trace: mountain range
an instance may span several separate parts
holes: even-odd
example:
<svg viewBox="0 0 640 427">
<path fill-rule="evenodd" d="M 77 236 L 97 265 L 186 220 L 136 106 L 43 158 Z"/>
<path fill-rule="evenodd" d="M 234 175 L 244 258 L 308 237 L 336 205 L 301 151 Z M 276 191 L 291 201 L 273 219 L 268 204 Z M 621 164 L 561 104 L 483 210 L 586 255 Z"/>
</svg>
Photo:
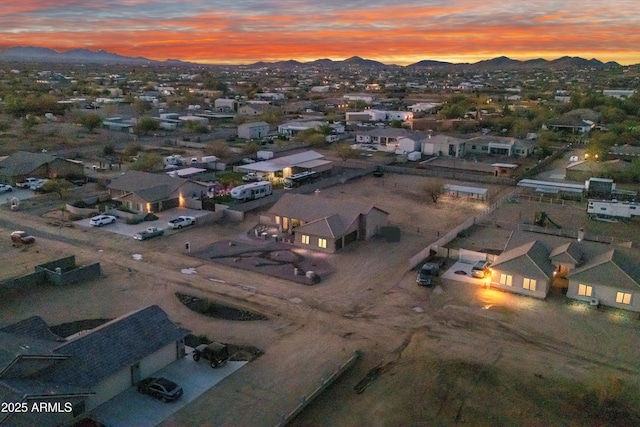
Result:
<svg viewBox="0 0 640 427">
<path fill-rule="evenodd" d="M 30 47 L 14 47 L 4 50 L 0 50 L 0 61 L 55 63 L 118 64 L 125 65 L 198 65 L 196 64 L 172 59 L 164 61 L 158 61 L 140 57 L 127 57 L 101 50 L 76 49 L 60 52 L 48 48 Z M 471 68 L 479 70 L 488 70 L 507 69 L 522 70 L 540 68 L 558 69 L 573 68 L 602 68 L 621 67 L 617 62 L 602 62 L 596 59 L 589 60 L 578 57 L 565 56 L 554 60 L 536 59 L 521 61 L 503 56 L 474 63 L 454 63 L 431 60 L 423 60 L 405 67 L 411 69 L 460 69 Z M 242 66 L 246 68 L 259 68 L 263 67 L 285 69 L 291 69 L 303 67 L 343 68 L 347 67 L 372 68 L 401 67 L 355 56 L 344 60 L 319 59 L 311 62 L 301 62 L 292 60 L 273 62 L 259 62 Z"/>
</svg>

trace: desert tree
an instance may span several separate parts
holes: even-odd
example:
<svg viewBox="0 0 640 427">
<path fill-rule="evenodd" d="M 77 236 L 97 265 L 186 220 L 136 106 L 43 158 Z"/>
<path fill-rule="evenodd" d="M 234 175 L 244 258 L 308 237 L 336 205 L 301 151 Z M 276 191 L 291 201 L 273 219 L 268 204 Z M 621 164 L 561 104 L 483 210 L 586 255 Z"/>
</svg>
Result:
<svg viewBox="0 0 640 427">
<path fill-rule="evenodd" d="M 445 189 L 444 182 L 438 178 L 433 178 L 435 179 L 430 179 L 423 185 L 422 189 L 424 193 L 434 204 L 438 202 L 439 198 L 445 193 Z"/>
<path fill-rule="evenodd" d="M 93 133 L 94 130 L 98 128 L 102 124 L 103 120 L 99 115 L 91 113 L 86 114 L 82 114 L 76 119 L 76 123 L 86 128 L 89 133 Z"/>
</svg>

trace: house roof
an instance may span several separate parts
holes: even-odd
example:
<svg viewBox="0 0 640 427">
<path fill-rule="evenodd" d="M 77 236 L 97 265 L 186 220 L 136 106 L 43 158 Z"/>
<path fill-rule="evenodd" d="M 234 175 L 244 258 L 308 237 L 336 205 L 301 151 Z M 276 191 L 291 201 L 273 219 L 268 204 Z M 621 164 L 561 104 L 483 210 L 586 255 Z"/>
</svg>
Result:
<svg viewBox="0 0 640 427">
<path fill-rule="evenodd" d="M 567 276 L 570 280 L 583 281 L 590 284 L 597 284 L 636 291 L 640 291 L 640 267 L 637 257 L 633 257 L 629 252 L 625 251 L 621 248 L 616 248 L 607 251 L 589 260 L 582 266 L 575 269 L 572 273 Z"/>
<path fill-rule="evenodd" d="M 45 373 L 42 379 L 48 382 L 84 387 L 91 387 L 125 367 L 130 366 L 167 345 L 184 337 L 188 331 L 174 324 L 160 307 L 152 305 L 108 322 L 56 347 L 53 352 L 70 357 L 58 363 Z"/>
<path fill-rule="evenodd" d="M 189 181 L 182 178 L 169 176 L 165 174 L 157 174 L 135 171 L 130 171 L 111 180 L 111 182 L 106 186 L 110 189 L 133 193 L 145 200 L 151 202 L 166 199 L 180 187 Z"/>
<path fill-rule="evenodd" d="M 297 166 L 304 167 L 315 167 L 308 164 L 314 165 L 318 162 L 315 161 L 324 159 L 324 155 L 312 150 L 302 152 L 287 156 L 280 157 L 241 166 L 241 170 L 261 172 L 273 172 L 283 170 L 284 168 Z"/>
<path fill-rule="evenodd" d="M 345 224 L 337 213 L 336 214 L 307 223 L 296 228 L 296 232 L 322 237 L 331 238 L 336 238 L 345 234 L 345 232 L 350 224 Z"/>
<path fill-rule="evenodd" d="M 374 206 L 347 200 L 329 199 L 314 195 L 294 194 L 286 193 L 269 209 L 268 214 L 298 219 L 307 223 L 295 229 L 299 231 L 324 237 L 340 237 L 361 214 L 366 215 L 373 209 L 388 213 Z"/>
<path fill-rule="evenodd" d="M 7 326 L 0 328 L 0 331 L 17 335 L 27 336 L 36 339 L 48 341 L 64 341 L 64 338 L 52 333 L 45 321 L 39 316 L 32 316 L 25 319 Z"/>
<path fill-rule="evenodd" d="M 44 340 L 31 337 L 25 335 L 21 335 L 0 331 L 0 374 L 13 363 L 16 358 L 23 356 L 38 356 L 44 358 L 60 358 L 60 355 L 55 355 L 54 350 L 60 343 L 55 341 Z"/>
<path fill-rule="evenodd" d="M 0 166 L 1 174 L 7 176 L 14 176 L 27 175 L 42 165 L 54 161 L 57 157 L 42 153 L 34 153 L 22 151 L 18 151 L 0 161 Z"/>
<path fill-rule="evenodd" d="M 543 243 L 534 240 L 502 253 L 493 265 L 500 270 L 509 271 L 517 271 L 525 276 L 534 277 L 541 275 L 547 278 L 549 278 L 554 269 L 549 259 L 549 252 Z"/>
<path fill-rule="evenodd" d="M 584 257 L 584 253 L 581 242 L 571 241 L 555 247 L 551 252 L 549 257 L 553 263 L 568 263 L 576 265 L 580 265 L 583 261 Z"/>
</svg>

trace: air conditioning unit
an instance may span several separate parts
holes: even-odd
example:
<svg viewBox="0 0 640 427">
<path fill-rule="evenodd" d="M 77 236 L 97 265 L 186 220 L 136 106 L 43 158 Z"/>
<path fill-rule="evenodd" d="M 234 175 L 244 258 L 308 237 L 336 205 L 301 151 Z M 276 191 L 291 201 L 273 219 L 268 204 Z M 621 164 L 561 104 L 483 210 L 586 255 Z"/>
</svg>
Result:
<svg viewBox="0 0 640 427">
<path fill-rule="evenodd" d="M 594 307 L 598 307 L 600 304 L 600 302 L 598 298 L 591 298 L 590 301 L 590 305 Z"/>
</svg>

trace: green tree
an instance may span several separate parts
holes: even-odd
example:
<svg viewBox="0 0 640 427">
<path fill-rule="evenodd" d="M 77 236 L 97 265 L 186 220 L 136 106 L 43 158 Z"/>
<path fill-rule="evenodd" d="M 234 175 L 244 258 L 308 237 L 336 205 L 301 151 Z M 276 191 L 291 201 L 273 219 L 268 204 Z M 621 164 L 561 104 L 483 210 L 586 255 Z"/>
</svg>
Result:
<svg viewBox="0 0 640 427">
<path fill-rule="evenodd" d="M 158 121 L 152 117 L 147 115 L 140 118 L 137 122 L 134 129 L 135 129 L 137 135 L 146 135 L 150 132 L 158 130 L 161 127 Z"/>
<path fill-rule="evenodd" d="M 204 124 L 198 121 L 191 120 L 187 122 L 187 128 L 191 131 L 195 133 L 202 134 L 208 133 L 209 132 L 209 128 Z"/>
<path fill-rule="evenodd" d="M 348 160 L 347 159 L 355 157 L 357 154 L 350 146 L 348 143 L 338 143 L 333 145 L 333 149 L 340 158 L 344 161 Z"/>
<path fill-rule="evenodd" d="M 210 143 L 204 148 L 203 155 L 213 155 L 219 158 L 224 159 L 228 158 L 231 154 L 231 150 L 229 146 L 223 141 L 218 140 Z"/>
<path fill-rule="evenodd" d="M 249 142 L 243 146 L 241 150 L 243 155 L 254 156 L 260 149 L 260 145 L 256 142 Z"/>
<path fill-rule="evenodd" d="M 80 115 L 75 122 L 81 125 L 87 129 L 89 133 L 93 133 L 95 129 L 97 129 L 103 123 L 103 119 L 99 115 L 91 113 Z"/>
<path fill-rule="evenodd" d="M 152 152 L 148 152 L 143 154 L 139 156 L 138 160 L 131 164 L 130 168 L 133 170 L 149 172 L 156 171 L 162 169 L 163 164 L 163 160 L 161 155 L 157 153 Z"/>
<path fill-rule="evenodd" d="M 64 200 L 69 190 L 73 185 L 65 179 L 53 179 L 44 183 L 41 190 L 46 193 L 53 193 L 57 194 L 60 200 Z"/>
<path fill-rule="evenodd" d="M 433 203 L 436 204 L 441 196 L 445 193 L 444 181 L 437 179 L 430 179 L 424 184 L 422 189 L 426 196 L 430 198 Z"/>
</svg>

